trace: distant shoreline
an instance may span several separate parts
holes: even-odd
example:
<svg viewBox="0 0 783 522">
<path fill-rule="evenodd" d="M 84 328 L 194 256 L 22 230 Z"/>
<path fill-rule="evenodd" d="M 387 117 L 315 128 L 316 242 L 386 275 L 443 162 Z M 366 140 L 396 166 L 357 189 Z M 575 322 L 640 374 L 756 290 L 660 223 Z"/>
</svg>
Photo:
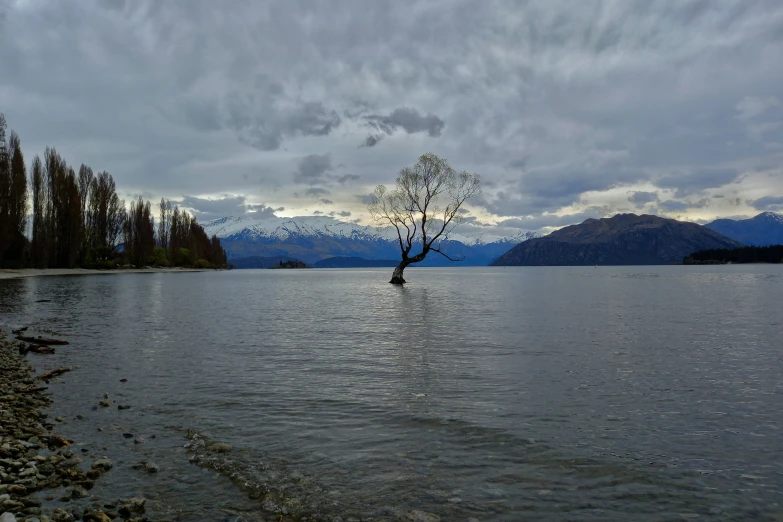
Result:
<svg viewBox="0 0 783 522">
<path fill-rule="evenodd" d="M 146 273 L 146 274 L 159 273 L 205 272 L 205 269 L 195 269 L 174 267 L 170 268 L 153 267 L 155 268 L 111 269 L 93 269 L 75 268 L 69 269 L 65 268 L 59 269 L 50 268 L 46 269 L 0 269 L 0 280 L 32 277 L 55 276 L 99 275 L 107 275 L 137 273 Z"/>
</svg>

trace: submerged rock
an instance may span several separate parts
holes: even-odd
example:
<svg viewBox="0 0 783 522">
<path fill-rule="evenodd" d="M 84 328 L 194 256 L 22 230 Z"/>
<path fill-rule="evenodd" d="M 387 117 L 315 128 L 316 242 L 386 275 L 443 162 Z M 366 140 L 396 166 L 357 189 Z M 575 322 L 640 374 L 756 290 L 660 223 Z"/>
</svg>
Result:
<svg viewBox="0 0 783 522">
<path fill-rule="evenodd" d="M 146 462 L 142 461 L 135 464 L 133 466 L 134 469 L 142 469 L 150 473 L 158 473 L 158 467 L 155 463 L 151 462 Z"/>
<path fill-rule="evenodd" d="M 139 497 L 135 497 L 125 501 L 121 501 L 123 504 L 118 511 L 121 516 L 125 518 L 129 518 L 136 514 L 143 514 L 145 511 L 145 507 L 146 499 Z"/>
<path fill-rule="evenodd" d="M 406 520 L 412 522 L 440 522 L 441 518 L 439 515 L 417 510 L 413 510 L 406 515 Z"/>
<path fill-rule="evenodd" d="M 51 519 L 52 522 L 74 522 L 75 518 L 70 513 L 60 508 L 56 508 L 52 514 Z"/>
</svg>

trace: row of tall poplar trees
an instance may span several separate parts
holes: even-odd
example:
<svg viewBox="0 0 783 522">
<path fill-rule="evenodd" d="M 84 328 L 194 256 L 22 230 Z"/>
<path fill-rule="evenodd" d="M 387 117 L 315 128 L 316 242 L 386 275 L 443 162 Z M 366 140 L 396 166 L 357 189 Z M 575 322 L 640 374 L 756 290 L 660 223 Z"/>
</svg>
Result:
<svg viewBox="0 0 783 522">
<path fill-rule="evenodd" d="M 156 226 L 151 204 L 140 197 L 127 207 L 117 194 L 115 183 L 111 175 L 105 171 L 95 174 L 91 168 L 82 164 L 77 174 L 53 148 L 46 148 L 42 160 L 36 155 L 31 162 L 29 180 L 19 137 L 12 131 L 6 140 L 7 126 L 4 115 L 0 112 L 0 267 L 70 268 L 79 266 L 106 268 L 114 266 L 117 262 L 135 265 L 222 267 L 227 265 L 226 254 L 215 235 L 210 239 L 194 217 L 163 199 L 158 206 L 158 222 Z"/>
</svg>

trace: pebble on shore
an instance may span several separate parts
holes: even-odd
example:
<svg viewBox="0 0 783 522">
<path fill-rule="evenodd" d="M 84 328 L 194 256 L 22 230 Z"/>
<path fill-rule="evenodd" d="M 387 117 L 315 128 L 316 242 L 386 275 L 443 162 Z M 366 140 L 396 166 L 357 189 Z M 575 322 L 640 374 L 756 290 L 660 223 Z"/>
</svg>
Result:
<svg viewBox="0 0 783 522">
<path fill-rule="evenodd" d="M 33 369 L 19 353 L 19 342 L 8 338 L 0 329 L 0 522 L 26 522 L 109 521 L 116 519 L 143 521 L 144 499 L 133 499 L 121 504 L 120 513 L 107 512 L 98 504 L 86 509 L 74 505 L 66 509 L 57 508 L 47 515 L 42 508 L 42 502 L 36 496 L 36 492 L 48 489 L 65 491 L 64 501 L 87 497 L 95 479 L 112 468 L 112 462 L 104 456 L 93 463 L 88 473 L 80 468 L 81 460 L 69 448 L 70 442 L 47 432 L 53 428 L 42 409 L 50 405 L 51 401 L 43 388 L 37 387 Z M 54 452 L 50 456 L 38 455 L 47 446 Z"/>
</svg>

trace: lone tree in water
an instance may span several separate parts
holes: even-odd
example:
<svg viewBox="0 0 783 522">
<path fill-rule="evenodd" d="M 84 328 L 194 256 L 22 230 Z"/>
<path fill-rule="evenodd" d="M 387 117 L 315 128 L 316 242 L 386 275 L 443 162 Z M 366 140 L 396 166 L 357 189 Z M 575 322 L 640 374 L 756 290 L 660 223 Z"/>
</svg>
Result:
<svg viewBox="0 0 783 522">
<path fill-rule="evenodd" d="M 465 172 L 457 173 L 446 161 L 431 153 L 421 155 L 414 167 L 405 167 L 400 171 L 396 180 L 396 188 L 390 191 L 383 184 L 377 187 L 367 208 L 378 224 L 391 224 L 396 230 L 403 260 L 395 269 L 390 284 L 404 285 L 403 271 L 408 265 L 423 261 L 429 252 L 435 252 L 452 261 L 462 260 L 451 257 L 440 249 L 440 242 L 460 220 L 459 211 L 465 200 L 480 194 L 480 179 L 478 175 Z M 413 249 L 421 249 L 418 253 L 412 254 Z"/>
</svg>

